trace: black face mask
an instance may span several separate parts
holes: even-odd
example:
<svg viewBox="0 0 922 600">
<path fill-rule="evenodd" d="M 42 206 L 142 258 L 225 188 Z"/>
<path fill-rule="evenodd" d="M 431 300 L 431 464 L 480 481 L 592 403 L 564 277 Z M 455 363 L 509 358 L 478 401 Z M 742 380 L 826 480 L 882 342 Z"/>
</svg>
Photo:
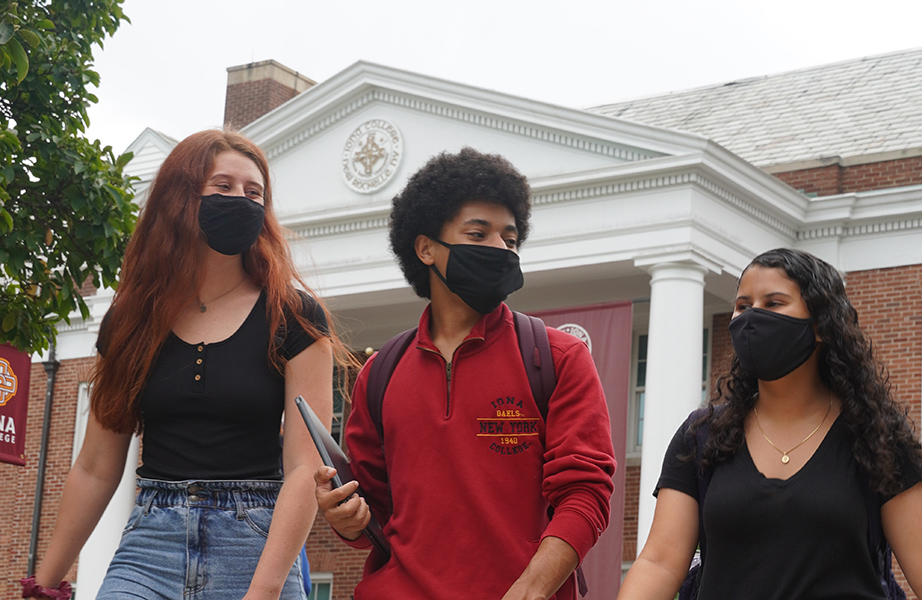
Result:
<svg viewBox="0 0 922 600">
<path fill-rule="evenodd" d="M 215 194 L 208 196 L 203 196 L 199 210 L 199 223 L 210 247 L 221 254 L 230 255 L 241 254 L 253 246 L 261 233 L 265 216 L 265 208 L 259 203 L 245 197 Z"/>
<path fill-rule="evenodd" d="M 435 240 L 450 250 L 444 277 L 433 264 L 431 267 L 438 277 L 445 283 L 449 290 L 457 295 L 474 310 L 482 314 L 488 314 L 497 308 L 509 294 L 523 287 L 524 279 L 520 268 L 519 257 L 514 251 L 496 247 L 473 244 L 449 244 L 439 240 Z"/>
<path fill-rule="evenodd" d="M 764 381 L 770 381 L 782 378 L 806 362 L 812 354 L 817 344 L 815 332 L 812 319 L 801 319 L 759 308 L 749 308 L 731 321 L 729 327 L 732 343 L 743 370 L 749 375 Z"/>
</svg>

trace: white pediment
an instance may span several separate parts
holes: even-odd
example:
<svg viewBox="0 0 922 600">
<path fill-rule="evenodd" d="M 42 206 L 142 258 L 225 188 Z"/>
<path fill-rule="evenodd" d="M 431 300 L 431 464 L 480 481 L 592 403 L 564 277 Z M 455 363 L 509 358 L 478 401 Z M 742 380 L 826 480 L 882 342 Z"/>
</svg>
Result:
<svg viewBox="0 0 922 600">
<path fill-rule="evenodd" d="M 133 153 L 133 157 L 124 170 L 130 175 L 139 178 L 132 185 L 138 203 L 143 202 L 148 188 L 156 175 L 161 164 L 177 144 L 177 140 L 150 128 L 146 128 L 130 145 L 125 151 Z"/>
<path fill-rule="evenodd" d="M 528 100 L 364 62 L 360 62 L 302 94 L 242 130 L 263 147 L 272 163 L 276 201 L 280 217 L 287 221 L 319 214 L 386 206 L 411 175 L 434 154 L 470 146 L 484 152 L 503 154 L 530 179 L 567 175 L 632 162 L 698 151 L 706 144 L 706 139 Z M 356 133 L 379 121 L 399 132 L 402 149 L 388 180 L 363 191 L 352 189 L 343 173 L 348 169 L 346 152 L 357 153 Z"/>
</svg>

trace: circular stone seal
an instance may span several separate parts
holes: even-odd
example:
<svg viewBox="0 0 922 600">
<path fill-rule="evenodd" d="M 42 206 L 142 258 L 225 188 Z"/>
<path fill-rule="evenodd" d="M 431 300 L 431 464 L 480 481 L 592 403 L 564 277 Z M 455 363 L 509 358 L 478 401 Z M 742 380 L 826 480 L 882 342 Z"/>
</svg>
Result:
<svg viewBox="0 0 922 600">
<path fill-rule="evenodd" d="M 384 186 L 396 172 L 402 158 L 402 136 L 394 124 L 382 119 L 372 119 L 361 124 L 352 131 L 344 146 L 341 159 L 343 176 L 347 185 L 352 189 L 361 193 L 372 193 Z"/>
<path fill-rule="evenodd" d="M 587 345 L 591 354 L 592 348 L 592 342 L 587 330 L 578 324 L 571 323 L 567 323 L 556 328 L 559 330 L 572 335 L 585 342 Z"/>
</svg>

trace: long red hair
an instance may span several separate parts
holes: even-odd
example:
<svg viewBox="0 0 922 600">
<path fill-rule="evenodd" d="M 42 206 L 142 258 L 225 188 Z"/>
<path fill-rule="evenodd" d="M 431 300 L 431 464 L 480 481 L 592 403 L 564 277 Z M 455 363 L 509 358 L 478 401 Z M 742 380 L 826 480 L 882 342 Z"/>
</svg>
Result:
<svg viewBox="0 0 922 600">
<path fill-rule="evenodd" d="M 141 432 L 143 421 L 138 400 L 153 364 L 174 323 L 176 315 L 199 293 L 201 267 L 206 245 L 199 223 L 199 210 L 204 182 L 212 171 L 215 157 L 225 151 L 236 151 L 248 157 L 256 164 L 264 179 L 265 221 L 258 240 L 243 256 L 244 268 L 255 284 L 267 292 L 267 322 L 272 332 L 285 325 L 285 314 L 294 315 L 305 330 L 316 337 L 329 335 L 333 341 L 335 355 L 350 362 L 347 352 L 334 333 L 331 318 L 329 333 L 321 333 L 301 316 L 303 303 L 294 286 L 296 280 L 319 303 L 298 275 L 274 212 L 267 159 L 259 147 L 239 133 L 217 130 L 208 130 L 191 135 L 178 144 L 161 165 L 125 254 L 118 287 L 99 339 L 100 357 L 92 376 L 91 407 L 96 418 L 104 428 L 120 433 Z M 268 359 L 280 372 L 284 372 L 284 359 L 279 355 L 276 335 L 270 335 Z"/>
</svg>

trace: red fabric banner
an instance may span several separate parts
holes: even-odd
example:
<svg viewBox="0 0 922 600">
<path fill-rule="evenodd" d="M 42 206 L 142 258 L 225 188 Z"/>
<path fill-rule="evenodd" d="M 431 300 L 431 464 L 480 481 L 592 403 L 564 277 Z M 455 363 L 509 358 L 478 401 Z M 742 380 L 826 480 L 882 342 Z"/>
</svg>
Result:
<svg viewBox="0 0 922 600">
<path fill-rule="evenodd" d="M 621 573 L 623 521 L 626 464 L 625 457 L 628 411 L 632 332 L 632 306 L 629 301 L 601 305 L 531 313 L 543 319 L 546 325 L 560 329 L 584 340 L 590 348 L 606 397 L 611 421 L 612 440 L 619 466 L 614 477 L 615 488 L 611 501 L 611 517 L 609 526 L 583 562 L 583 568 L 590 591 L 584 600 L 607 600 L 615 598 L 620 587 Z"/>
<path fill-rule="evenodd" d="M 25 464 L 25 438 L 31 368 L 31 356 L 20 352 L 8 344 L 2 344 L 0 348 L 0 461 L 21 466 Z"/>
</svg>

